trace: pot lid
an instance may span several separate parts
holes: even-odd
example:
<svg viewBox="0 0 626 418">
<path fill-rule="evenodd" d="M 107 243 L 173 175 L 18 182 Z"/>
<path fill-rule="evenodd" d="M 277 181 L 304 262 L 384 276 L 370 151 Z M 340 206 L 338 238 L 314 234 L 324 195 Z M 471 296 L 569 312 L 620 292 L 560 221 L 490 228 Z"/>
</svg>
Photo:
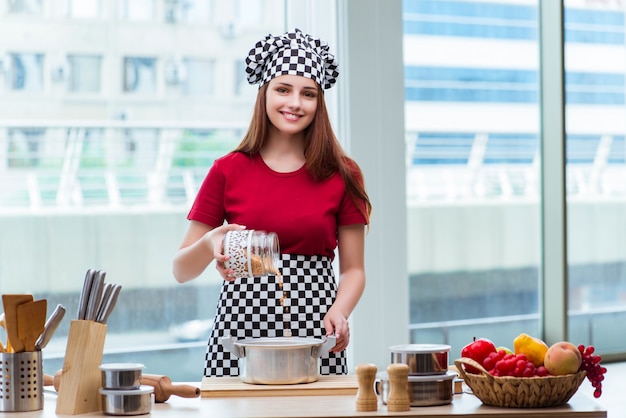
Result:
<svg viewBox="0 0 626 418">
<path fill-rule="evenodd" d="M 324 340 L 315 338 L 289 337 L 262 337 L 258 338 L 248 338 L 234 341 L 234 344 L 240 346 L 260 348 L 273 348 L 296 347 L 302 347 L 320 345 L 324 343 Z"/>
<path fill-rule="evenodd" d="M 445 352 L 449 352 L 451 348 L 451 345 L 439 344 L 405 344 L 403 345 L 397 345 L 389 347 L 389 350 L 395 353 L 426 353 Z"/>
</svg>

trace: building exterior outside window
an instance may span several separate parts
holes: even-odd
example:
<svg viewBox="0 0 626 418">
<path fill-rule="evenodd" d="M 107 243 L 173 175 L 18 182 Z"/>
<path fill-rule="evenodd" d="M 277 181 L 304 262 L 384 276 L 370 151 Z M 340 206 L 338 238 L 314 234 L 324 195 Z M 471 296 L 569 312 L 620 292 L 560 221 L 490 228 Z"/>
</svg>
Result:
<svg viewBox="0 0 626 418">
<path fill-rule="evenodd" d="M 99 92 L 101 89 L 102 57 L 98 56 L 80 55 L 68 55 L 69 70 L 68 91 L 73 92 L 81 92 L 90 93 Z"/>
<path fill-rule="evenodd" d="M 151 21 L 155 19 L 156 15 L 155 4 L 155 0 L 122 0 L 123 4 L 122 9 L 122 17 L 129 21 Z"/>
<path fill-rule="evenodd" d="M 7 6 L 9 13 L 18 14 L 42 14 L 42 0 L 7 0 Z"/>
<path fill-rule="evenodd" d="M 100 14 L 100 0 L 67 0 L 65 5 L 67 12 L 67 16 L 74 18 L 83 19 L 88 19 L 97 18 Z"/>
<path fill-rule="evenodd" d="M 156 58 L 125 57 L 124 60 L 124 77 L 123 92 L 142 94 L 155 94 L 157 86 L 156 73 Z"/>
<path fill-rule="evenodd" d="M 211 60 L 203 60 L 188 58 L 183 60 L 185 71 L 185 77 L 182 86 L 182 92 L 186 95 L 210 96 L 214 90 L 213 84 L 215 79 L 214 74 L 214 62 Z"/>
<path fill-rule="evenodd" d="M 44 80 L 43 73 L 44 55 L 36 53 L 9 53 L 8 58 L 9 62 L 8 67 L 8 78 L 6 78 L 6 87 L 8 90 L 28 92 L 39 92 L 43 90 L 43 84 Z"/>
</svg>

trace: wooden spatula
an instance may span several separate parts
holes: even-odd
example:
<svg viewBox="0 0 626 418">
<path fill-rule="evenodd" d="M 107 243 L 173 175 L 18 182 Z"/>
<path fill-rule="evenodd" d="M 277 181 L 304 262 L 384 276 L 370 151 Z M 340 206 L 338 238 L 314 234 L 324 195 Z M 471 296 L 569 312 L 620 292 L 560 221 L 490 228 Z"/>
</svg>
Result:
<svg viewBox="0 0 626 418">
<path fill-rule="evenodd" d="M 29 352 L 33 352 L 35 348 L 35 344 L 44 329 L 47 313 L 47 300 L 45 299 L 38 300 L 24 303 L 17 306 L 18 330 L 18 336 L 25 348 L 24 351 Z"/>
<path fill-rule="evenodd" d="M 7 348 L 10 347 L 12 352 L 20 353 L 24 351 L 25 347 L 18 335 L 17 306 L 24 303 L 33 301 L 33 294 L 4 294 L 2 297 L 5 316 L 5 327 L 7 335 Z"/>
</svg>

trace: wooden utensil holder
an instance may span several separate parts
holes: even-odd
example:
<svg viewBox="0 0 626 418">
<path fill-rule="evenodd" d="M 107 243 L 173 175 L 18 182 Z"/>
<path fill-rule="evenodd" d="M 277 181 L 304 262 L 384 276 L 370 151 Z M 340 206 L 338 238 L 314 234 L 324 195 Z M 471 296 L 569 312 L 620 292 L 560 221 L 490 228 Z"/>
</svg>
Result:
<svg viewBox="0 0 626 418">
<path fill-rule="evenodd" d="M 56 413 L 73 415 L 101 411 L 101 398 L 99 392 L 101 385 L 101 372 L 98 367 L 101 366 L 107 326 L 101 323 L 85 320 L 71 320 L 66 350 L 57 399 Z"/>
</svg>

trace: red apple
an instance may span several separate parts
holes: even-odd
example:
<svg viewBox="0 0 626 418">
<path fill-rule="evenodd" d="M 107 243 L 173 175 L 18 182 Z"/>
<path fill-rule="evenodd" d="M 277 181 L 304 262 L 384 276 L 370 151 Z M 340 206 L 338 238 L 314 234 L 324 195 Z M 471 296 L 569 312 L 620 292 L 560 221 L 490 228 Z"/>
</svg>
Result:
<svg viewBox="0 0 626 418">
<path fill-rule="evenodd" d="M 485 358 L 491 353 L 496 353 L 496 347 L 494 343 L 490 340 L 486 338 L 480 338 L 478 339 L 474 338 L 474 341 L 468 344 L 462 348 L 461 353 L 462 357 L 470 358 L 482 365 Z M 476 374 L 480 374 L 480 371 L 475 368 L 471 366 L 466 366 L 466 371 L 472 373 Z"/>
<path fill-rule="evenodd" d="M 563 375 L 577 373 L 582 363 L 582 357 L 580 352 L 574 344 L 566 341 L 562 341 L 554 344 L 547 350 L 544 360 L 544 365 L 548 372 L 553 375 Z"/>
</svg>

